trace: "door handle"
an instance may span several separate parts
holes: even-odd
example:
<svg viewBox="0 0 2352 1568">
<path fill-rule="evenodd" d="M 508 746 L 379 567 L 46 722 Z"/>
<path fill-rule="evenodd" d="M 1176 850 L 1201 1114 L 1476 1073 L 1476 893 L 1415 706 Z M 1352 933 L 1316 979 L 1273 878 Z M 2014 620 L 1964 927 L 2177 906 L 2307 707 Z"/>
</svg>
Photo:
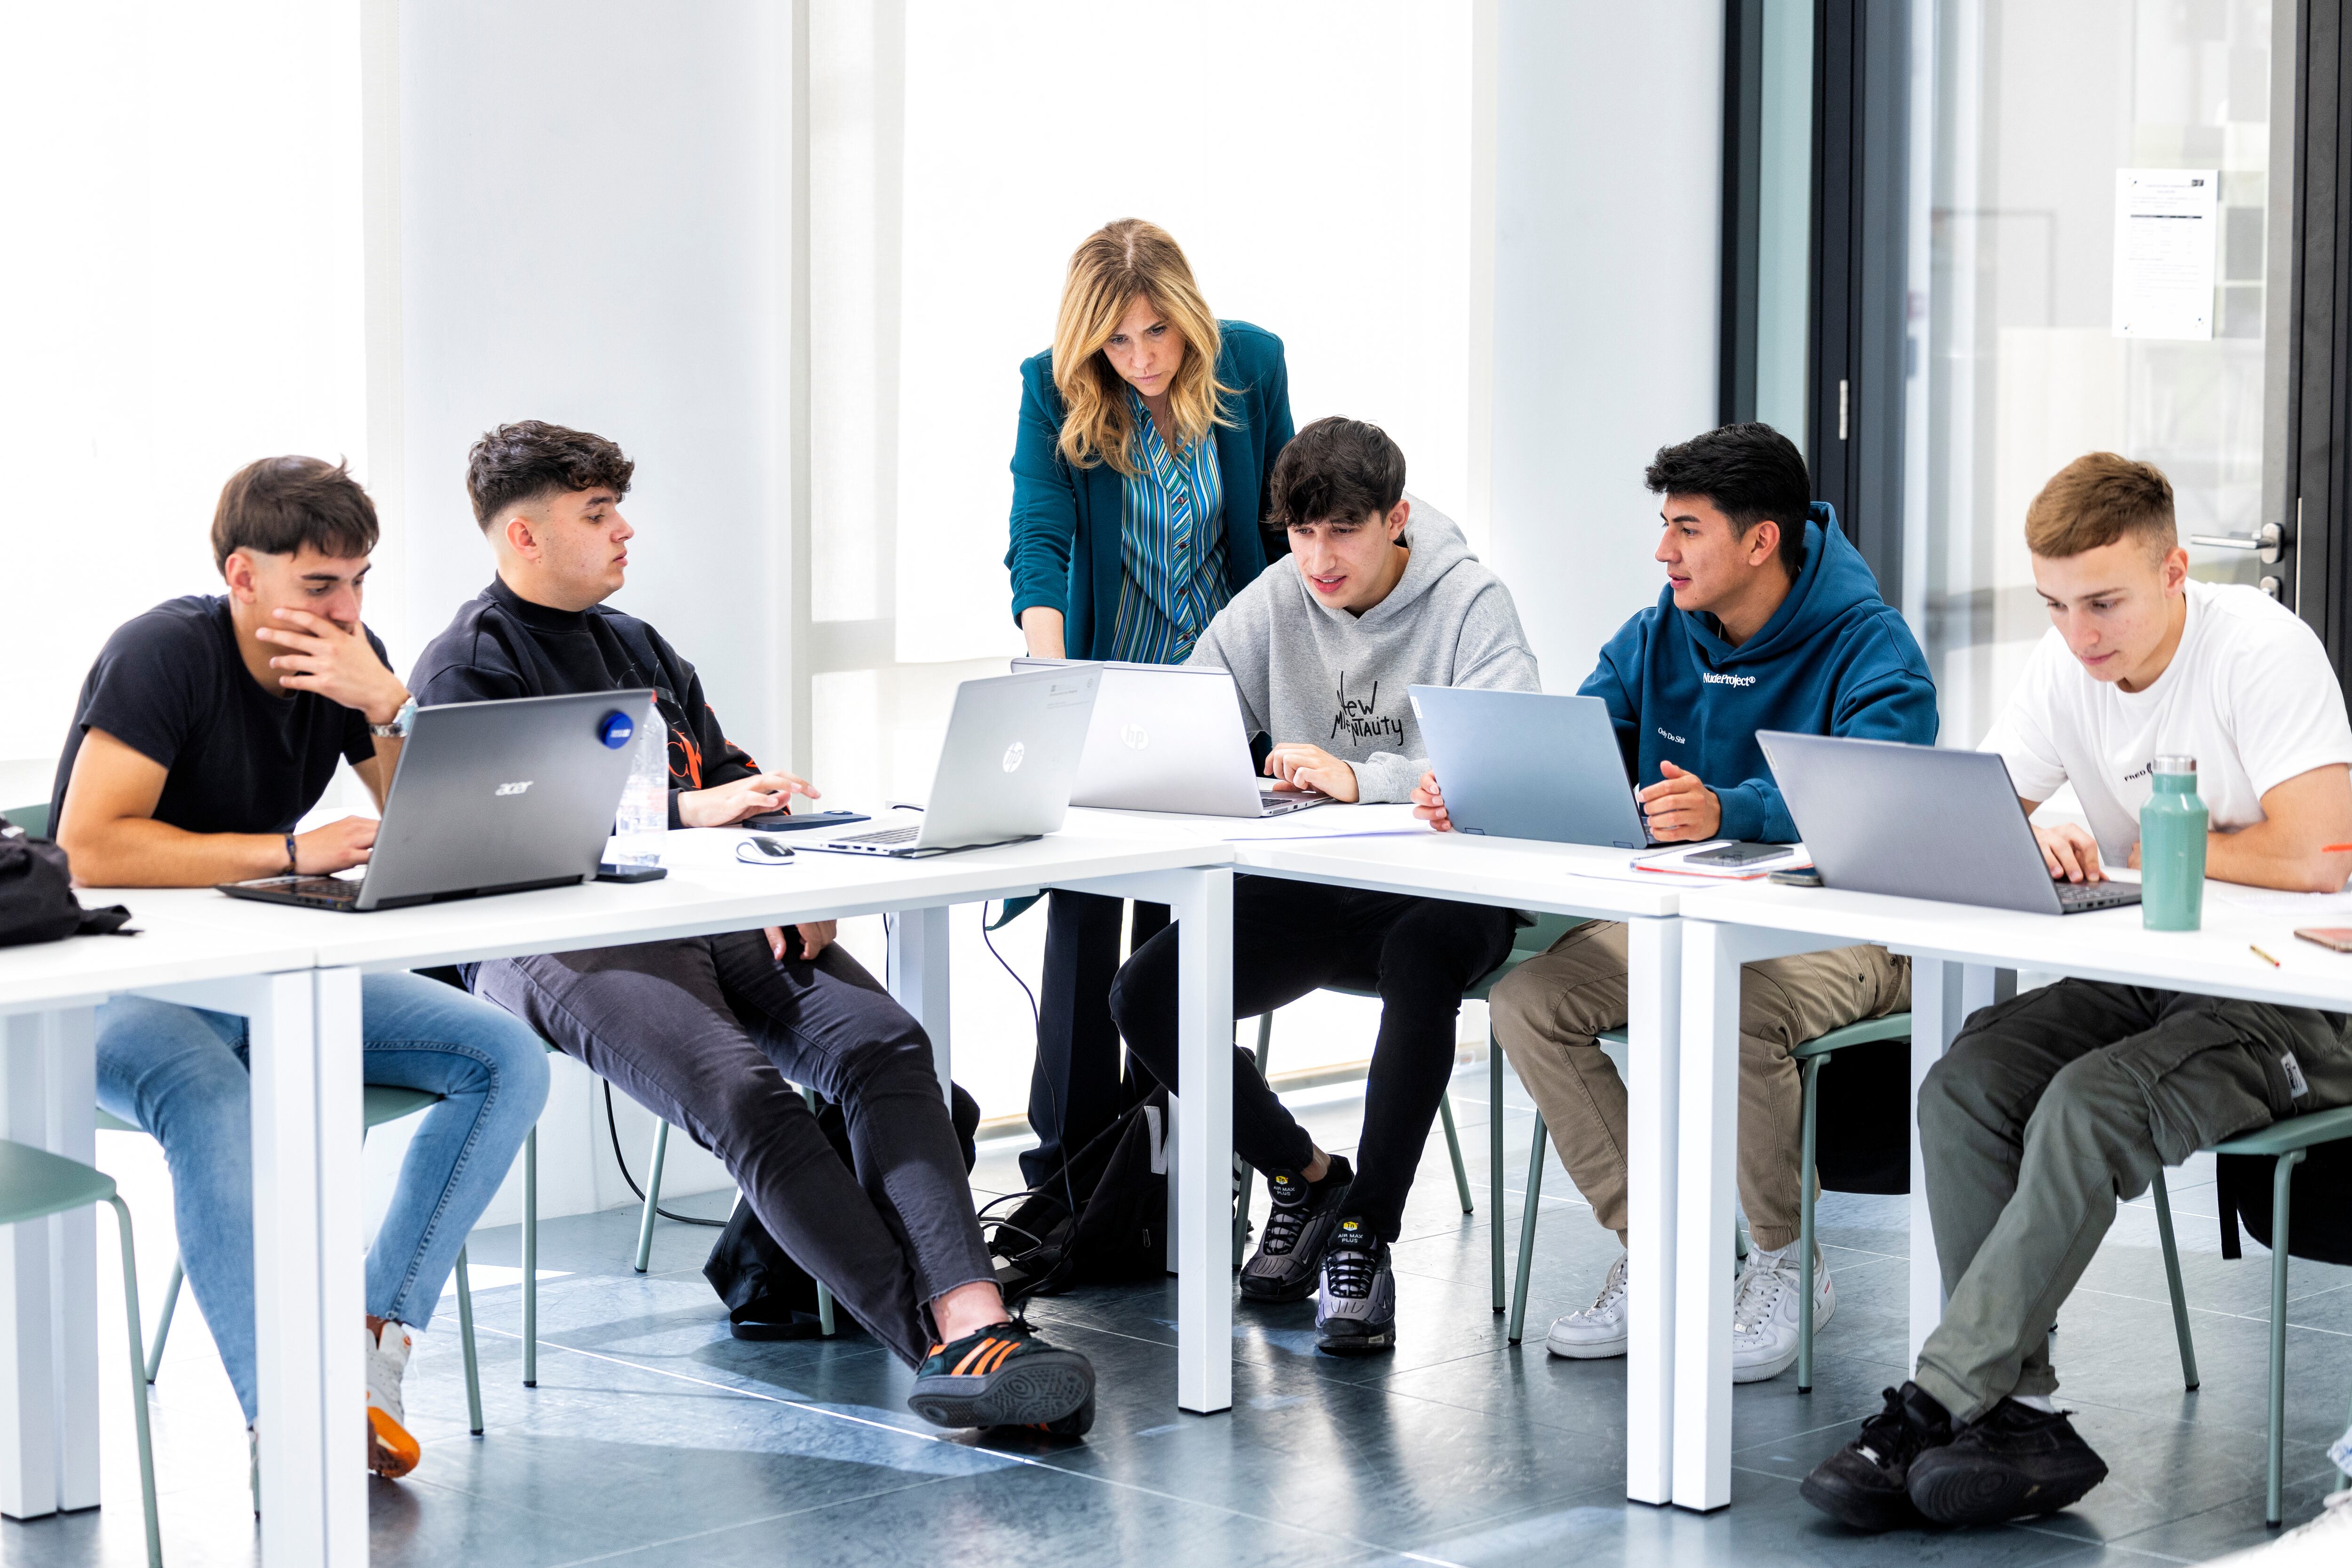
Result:
<svg viewBox="0 0 2352 1568">
<path fill-rule="evenodd" d="M 2191 534 L 2189 542 L 2204 546 L 2257 552 L 2260 560 L 2266 563 L 2278 562 L 2283 552 L 2284 543 L 2283 530 L 2277 522 L 2265 523 L 2254 535 L 2223 534 Z"/>
</svg>

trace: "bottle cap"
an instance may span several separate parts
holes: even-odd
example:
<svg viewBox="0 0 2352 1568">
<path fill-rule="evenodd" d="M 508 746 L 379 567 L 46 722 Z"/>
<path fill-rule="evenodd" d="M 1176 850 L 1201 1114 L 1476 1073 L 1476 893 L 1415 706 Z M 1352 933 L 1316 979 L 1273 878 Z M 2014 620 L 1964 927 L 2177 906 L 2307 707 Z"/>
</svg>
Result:
<svg viewBox="0 0 2352 1568">
<path fill-rule="evenodd" d="M 2152 771 L 2156 774 L 2194 775 L 2198 773 L 2195 757 L 2182 754 L 2159 754 L 2153 759 Z"/>
</svg>

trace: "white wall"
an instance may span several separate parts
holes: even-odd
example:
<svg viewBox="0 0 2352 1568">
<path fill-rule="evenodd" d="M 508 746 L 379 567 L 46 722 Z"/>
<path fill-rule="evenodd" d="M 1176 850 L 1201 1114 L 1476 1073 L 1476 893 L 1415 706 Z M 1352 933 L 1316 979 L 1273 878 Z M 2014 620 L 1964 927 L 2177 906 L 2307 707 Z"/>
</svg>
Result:
<svg viewBox="0 0 2352 1568">
<path fill-rule="evenodd" d="M 1510 584 L 1549 690 L 1573 690 L 1591 668 L 1598 648 L 1628 616 L 1655 599 L 1664 579 L 1648 554 L 1657 542 L 1657 502 L 1644 491 L 1641 473 L 1656 448 L 1714 426 L 1717 411 L 1722 6 L 1708 0 L 1658 0 L 1634 6 L 1592 0 L 1501 0 L 1497 68 L 1493 428 L 1493 565 Z"/>
</svg>

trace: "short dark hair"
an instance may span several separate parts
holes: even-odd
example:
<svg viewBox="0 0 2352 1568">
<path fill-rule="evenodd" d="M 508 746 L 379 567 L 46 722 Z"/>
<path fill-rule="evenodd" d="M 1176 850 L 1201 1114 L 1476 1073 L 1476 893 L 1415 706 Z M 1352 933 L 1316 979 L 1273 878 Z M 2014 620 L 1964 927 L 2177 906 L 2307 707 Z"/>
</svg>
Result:
<svg viewBox="0 0 2352 1568">
<path fill-rule="evenodd" d="M 1271 481 L 1269 522 L 1285 527 L 1337 519 L 1359 521 L 1368 516 L 1386 516 L 1402 498 L 1406 476 L 1406 462 L 1399 447 L 1376 425 L 1339 416 L 1318 419 L 1298 431 L 1277 458 Z"/>
<path fill-rule="evenodd" d="M 1660 448 L 1645 472 L 1646 488 L 1653 493 L 1703 496 L 1727 519 L 1742 539 L 1762 521 L 1772 520 L 1780 526 L 1779 557 L 1792 581 L 1803 567 L 1805 522 L 1811 502 L 1810 479 L 1802 455 L 1789 438 L 1766 423 L 1748 422 L 1723 426 L 1678 445 Z"/>
<path fill-rule="evenodd" d="M 331 558 L 349 559 L 371 554 L 380 532 L 373 500 L 348 472 L 347 465 L 303 456 L 283 456 L 256 460 L 230 478 L 220 493 L 210 534 L 217 568 L 225 569 L 229 554 L 240 551 L 292 555 L 307 545 Z"/>
<path fill-rule="evenodd" d="M 635 466 L 617 445 L 599 436 L 535 420 L 524 420 L 498 426 L 478 439 L 468 454 L 467 487 L 478 526 L 487 531 L 495 518 L 510 505 L 554 494 L 604 488 L 626 495 Z"/>
</svg>

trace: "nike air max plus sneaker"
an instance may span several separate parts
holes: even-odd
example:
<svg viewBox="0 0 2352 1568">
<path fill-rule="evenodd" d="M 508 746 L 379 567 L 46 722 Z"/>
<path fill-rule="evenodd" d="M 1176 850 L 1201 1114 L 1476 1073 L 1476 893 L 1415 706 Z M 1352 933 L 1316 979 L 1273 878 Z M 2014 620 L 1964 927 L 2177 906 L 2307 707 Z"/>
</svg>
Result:
<svg viewBox="0 0 2352 1568">
<path fill-rule="evenodd" d="M 1373 1235 L 1360 1218 L 1349 1216 L 1338 1221 L 1321 1264 L 1316 1323 L 1318 1349 L 1336 1354 L 1364 1354 L 1392 1350 L 1396 1344 L 1394 1281 L 1389 1245 Z"/>
<path fill-rule="evenodd" d="M 1352 1182 L 1352 1169 L 1345 1157 L 1334 1155 L 1324 1178 L 1310 1184 L 1296 1172 L 1272 1172 L 1266 1177 L 1273 1205 L 1256 1252 L 1245 1264 L 1238 1279 L 1240 1293 L 1246 1300 L 1264 1302 L 1300 1301 L 1316 1290 L 1319 1266 Z"/>
<path fill-rule="evenodd" d="M 1060 1436 L 1079 1436 L 1091 1425 L 1095 1375 L 1088 1359 L 1079 1352 L 1050 1346 L 1025 1323 L 1017 1320 L 972 1332 L 949 1343 L 934 1345 L 919 1370 L 908 1405 L 919 1416 L 942 1427 L 1043 1426 Z"/>
</svg>

